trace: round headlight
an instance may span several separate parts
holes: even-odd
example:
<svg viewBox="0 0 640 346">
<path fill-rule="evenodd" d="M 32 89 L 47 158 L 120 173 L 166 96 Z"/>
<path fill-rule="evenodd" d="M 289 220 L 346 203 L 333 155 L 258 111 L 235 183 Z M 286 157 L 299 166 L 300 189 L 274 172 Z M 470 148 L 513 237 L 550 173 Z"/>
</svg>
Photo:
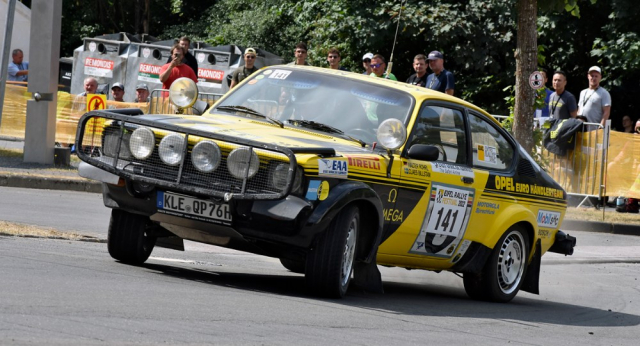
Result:
<svg viewBox="0 0 640 346">
<path fill-rule="evenodd" d="M 379 125 L 377 133 L 377 139 L 379 144 L 388 149 L 394 150 L 399 148 L 405 141 L 407 136 L 407 132 L 406 128 L 400 120 L 393 118 L 384 121 Z"/>
<path fill-rule="evenodd" d="M 256 153 L 246 147 L 242 147 L 233 150 L 229 155 L 227 159 L 227 165 L 229 173 L 237 179 L 251 178 L 257 173 L 259 166 L 259 159 Z"/>
<path fill-rule="evenodd" d="M 207 173 L 214 171 L 218 166 L 221 160 L 221 152 L 219 147 L 216 143 L 209 141 L 201 141 L 195 145 L 192 151 L 191 155 L 191 159 L 194 166 L 197 170 L 202 172 Z"/>
<path fill-rule="evenodd" d="M 196 84 L 189 78 L 183 77 L 175 80 L 171 85 L 169 91 L 169 97 L 171 102 L 177 106 L 181 108 L 187 108 L 192 106 L 196 102 L 198 95 L 198 90 Z"/>
<path fill-rule="evenodd" d="M 185 141 L 183 136 L 175 133 L 165 136 L 161 141 L 158 148 L 159 154 L 160 159 L 166 164 L 172 166 L 178 165 L 182 160 L 183 158 Z"/>
<path fill-rule="evenodd" d="M 272 181 L 272 185 L 279 190 L 284 190 L 286 186 L 287 182 L 288 171 L 290 166 L 288 163 L 279 163 L 274 166 L 274 168 L 270 177 Z M 299 189 L 302 181 L 302 168 L 298 167 L 295 172 L 294 177 L 294 181 L 292 186 L 291 191 L 295 192 Z"/>
<path fill-rule="evenodd" d="M 132 155 L 139 160 L 143 160 L 149 157 L 152 153 L 155 146 L 155 135 L 150 129 L 142 127 L 135 130 L 131 135 L 129 142 L 129 147 Z"/>
</svg>

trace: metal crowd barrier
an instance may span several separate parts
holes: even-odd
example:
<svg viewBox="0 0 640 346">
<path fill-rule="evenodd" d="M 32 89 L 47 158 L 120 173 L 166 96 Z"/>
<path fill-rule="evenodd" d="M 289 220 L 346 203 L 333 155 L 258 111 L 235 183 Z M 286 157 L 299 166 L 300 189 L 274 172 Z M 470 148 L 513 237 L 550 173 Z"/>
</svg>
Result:
<svg viewBox="0 0 640 346">
<path fill-rule="evenodd" d="M 149 114 L 174 114 L 178 112 L 177 108 L 169 102 L 168 89 L 155 89 L 150 93 Z M 223 96 L 225 94 L 214 93 L 198 92 L 198 99 L 206 102 L 210 106 Z M 193 115 L 192 108 L 182 110 L 184 111 L 180 114 L 186 114 Z"/>
</svg>

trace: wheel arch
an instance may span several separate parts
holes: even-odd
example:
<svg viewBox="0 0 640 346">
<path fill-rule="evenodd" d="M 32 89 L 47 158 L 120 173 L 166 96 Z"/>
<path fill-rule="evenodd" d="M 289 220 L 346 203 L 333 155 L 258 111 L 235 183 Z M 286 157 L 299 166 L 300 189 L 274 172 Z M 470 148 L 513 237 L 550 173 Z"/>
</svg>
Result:
<svg viewBox="0 0 640 346">
<path fill-rule="evenodd" d="M 506 231 L 515 226 L 519 226 L 526 232 L 530 246 L 528 259 L 530 259 L 536 238 L 537 230 L 537 224 L 535 216 L 530 210 L 520 205 L 515 204 L 508 207 L 501 213 L 501 217 L 493 224 L 492 228 L 500 231 L 492 232 L 491 236 L 485 240 L 484 245 L 492 249 L 493 249 L 498 241 Z"/>
</svg>

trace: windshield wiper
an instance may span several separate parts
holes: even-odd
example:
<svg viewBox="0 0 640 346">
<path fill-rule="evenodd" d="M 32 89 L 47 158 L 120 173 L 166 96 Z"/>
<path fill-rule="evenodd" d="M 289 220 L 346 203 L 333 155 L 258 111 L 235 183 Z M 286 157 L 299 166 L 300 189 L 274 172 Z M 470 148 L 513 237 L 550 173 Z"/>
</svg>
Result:
<svg viewBox="0 0 640 346">
<path fill-rule="evenodd" d="M 268 117 L 265 115 L 251 108 L 243 106 L 233 105 L 227 106 L 219 106 L 215 109 L 226 111 L 224 110 L 231 111 L 241 112 L 247 114 L 248 114 L 262 118 L 267 120 L 278 125 L 282 128 L 284 128 L 284 123 L 276 119 Z"/>
<path fill-rule="evenodd" d="M 342 130 L 325 124 L 307 120 L 299 120 L 291 119 L 286 121 L 293 125 L 298 125 L 312 129 L 323 131 L 325 132 L 338 134 L 343 136 L 358 143 L 363 147 L 367 144 L 361 140 L 345 134 Z"/>
</svg>

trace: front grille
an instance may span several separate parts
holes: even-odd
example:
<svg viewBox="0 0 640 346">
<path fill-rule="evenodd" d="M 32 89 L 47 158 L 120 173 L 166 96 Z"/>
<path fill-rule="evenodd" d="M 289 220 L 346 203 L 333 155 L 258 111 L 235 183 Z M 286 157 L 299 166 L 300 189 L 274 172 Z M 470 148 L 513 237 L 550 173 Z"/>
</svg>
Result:
<svg viewBox="0 0 640 346">
<path fill-rule="evenodd" d="M 278 199 L 287 195 L 290 191 L 295 175 L 296 161 L 292 152 L 288 149 L 253 141 L 194 130 L 173 125 L 101 111 L 86 114 L 79 122 L 76 146 L 79 158 L 88 163 L 129 179 L 153 184 L 160 188 L 228 199 Z M 199 171 L 192 162 L 192 151 L 195 145 L 203 140 L 209 140 L 217 144 L 220 150 L 221 158 L 219 165 L 214 171 L 207 173 Z M 229 172 L 228 159 L 230 153 L 237 148 L 247 148 L 258 156 L 257 172 L 251 177 L 237 178 Z M 138 127 L 145 127 L 153 132 L 155 139 L 153 150 L 148 157 L 142 159 L 136 158 L 131 154 L 131 135 Z M 172 152 L 182 153 L 182 159 L 177 161 L 172 165 L 162 160 L 159 153 L 161 140 L 171 134 L 181 136 L 187 147 L 172 146 Z M 287 178 L 285 183 L 274 184 L 272 180 L 277 165 L 286 165 Z M 249 159 L 249 167 L 254 162 Z"/>
</svg>

